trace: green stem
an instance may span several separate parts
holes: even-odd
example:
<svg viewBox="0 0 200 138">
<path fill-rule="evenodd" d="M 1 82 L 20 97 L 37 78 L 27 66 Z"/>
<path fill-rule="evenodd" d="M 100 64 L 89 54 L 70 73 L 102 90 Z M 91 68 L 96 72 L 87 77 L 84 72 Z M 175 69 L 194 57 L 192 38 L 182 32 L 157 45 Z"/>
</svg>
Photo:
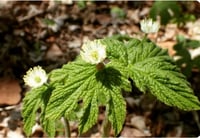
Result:
<svg viewBox="0 0 200 138">
<path fill-rule="evenodd" d="M 106 113 L 105 119 L 103 121 L 103 130 L 102 137 L 104 137 L 105 138 L 110 136 L 111 124 L 109 120 L 108 121 L 108 117 Z"/>
<path fill-rule="evenodd" d="M 146 40 L 147 42 L 148 36 L 148 35 L 149 34 L 145 33 L 143 39 L 141 40 L 145 42 Z"/>
<path fill-rule="evenodd" d="M 70 127 L 69 122 L 67 118 L 63 117 L 64 124 L 65 132 L 65 137 L 68 138 L 71 136 L 70 131 Z"/>
</svg>

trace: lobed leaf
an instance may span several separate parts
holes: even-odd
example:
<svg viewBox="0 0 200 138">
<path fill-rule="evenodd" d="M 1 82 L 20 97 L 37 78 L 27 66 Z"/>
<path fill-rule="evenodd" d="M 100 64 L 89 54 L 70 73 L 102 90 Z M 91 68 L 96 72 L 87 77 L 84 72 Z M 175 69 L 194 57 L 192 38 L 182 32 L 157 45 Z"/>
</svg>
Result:
<svg viewBox="0 0 200 138">
<path fill-rule="evenodd" d="M 200 109 L 200 104 L 197 98 L 193 93 L 188 82 L 186 81 L 185 76 L 182 75 L 179 71 L 179 70 L 174 64 L 165 51 L 152 44 L 143 41 L 139 42 L 138 40 L 133 40 L 129 46 L 128 50 L 129 49 L 134 49 L 134 55 L 131 51 L 128 51 L 128 56 L 130 63 L 128 67 L 130 74 L 129 74 L 131 78 L 134 82 L 137 87 L 142 91 L 149 91 L 161 101 L 168 105 L 177 107 L 184 110 L 196 110 Z"/>
<path fill-rule="evenodd" d="M 121 130 L 123 126 L 125 120 L 126 114 L 126 105 L 122 95 L 121 94 L 121 90 L 119 89 L 115 89 L 111 90 L 108 90 L 111 98 L 110 99 L 108 106 L 107 104 L 108 108 L 108 116 L 109 120 L 111 123 L 112 127 L 114 130 L 115 135 L 119 134 L 119 133 Z"/>
<path fill-rule="evenodd" d="M 39 109 L 41 104 L 42 104 L 42 100 L 41 99 L 43 91 L 46 91 L 47 88 L 44 86 L 41 87 L 33 89 L 29 92 L 28 92 L 23 100 L 22 117 L 23 117 L 24 125 L 24 130 L 27 135 L 31 135 L 32 133 L 32 127 L 34 126 L 36 117 L 37 110 Z"/>
<path fill-rule="evenodd" d="M 40 122 L 42 122 L 42 126 L 46 133 L 47 133 L 49 137 L 51 137 L 55 136 L 55 129 L 56 131 L 55 124 L 55 120 L 48 119 L 48 121 L 45 117 L 43 121 Z"/>
<path fill-rule="evenodd" d="M 78 102 L 81 101 L 83 108 L 83 113 L 80 119 L 79 130 L 80 133 L 86 132 L 90 128 L 96 123 L 98 114 L 98 108 L 99 104 L 107 105 L 109 101 L 113 104 L 109 110 L 110 119 L 112 123 L 116 133 L 119 133 L 122 127 L 120 124 L 123 124 L 125 117 L 125 104 L 122 97 L 121 99 L 113 95 L 115 93 L 119 95 L 123 85 L 122 80 L 126 80 L 125 79 L 118 70 L 114 69 L 110 64 L 103 69 L 104 70 L 97 71 L 95 66 L 84 62 L 80 60 L 76 61 L 65 66 L 69 72 L 68 77 L 64 80 L 65 84 L 63 86 L 59 85 L 53 91 L 51 96 L 46 110 L 47 118 L 55 120 L 74 111 L 77 106 Z M 116 109 L 112 109 L 116 106 L 114 105 L 120 105 L 120 112 Z M 117 93 L 113 91 L 117 89 Z M 117 101 L 120 99 L 121 101 Z M 121 117 L 118 119 L 116 118 Z"/>
<path fill-rule="evenodd" d="M 108 114 L 108 118 L 111 123 L 112 127 L 114 130 L 115 135 L 119 134 L 119 133 L 121 130 L 125 119 L 126 111 L 126 105 L 121 93 L 121 90 L 123 86 L 122 80 L 123 82 L 123 77 L 121 73 L 117 70 L 116 69 L 111 67 L 112 66 L 108 66 L 107 68 L 97 74 L 97 80 L 100 82 L 101 86 L 102 93 L 107 96 L 107 101 L 105 104 L 106 108 L 107 107 L 106 111 Z"/>
<path fill-rule="evenodd" d="M 42 101 L 42 104 L 40 105 L 41 107 L 40 120 L 42 127 L 44 130 L 48 135 L 48 136 L 53 137 L 55 134 L 56 129 L 55 124 L 56 120 L 52 120 L 51 118 L 51 120 L 46 118 L 46 110 L 47 104 L 49 100 L 52 93 L 53 87 L 49 86 L 48 88 L 49 89 L 44 92 L 43 93 L 41 97 Z"/>
<path fill-rule="evenodd" d="M 87 63 L 81 62 L 74 62 L 66 65 L 69 70 L 68 70 L 70 73 L 68 77 L 65 81 L 66 83 L 62 86 L 58 86 L 53 90 L 52 95 L 48 104 L 47 109 L 47 117 L 49 118 L 56 119 L 60 118 L 65 114 L 63 113 L 67 114 L 73 110 L 77 107 L 78 100 L 79 100 L 82 94 L 83 96 L 85 92 L 84 91 L 88 89 L 88 86 L 90 82 L 90 77 L 95 74 L 96 70 L 95 66 Z"/>
<path fill-rule="evenodd" d="M 112 39 L 104 39 L 100 41 L 105 45 L 106 45 L 106 50 L 108 59 L 111 61 L 116 61 L 118 63 L 124 64 L 126 67 L 127 63 L 127 56 L 126 47 L 124 47 L 123 43 L 122 43 L 119 41 Z"/>
<path fill-rule="evenodd" d="M 97 122 L 98 112 L 98 103 L 97 90 L 99 89 L 94 88 L 87 92 L 87 93 L 84 97 L 83 99 L 84 103 L 83 115 L 81 116 L 79 126 L 79 133 L 83 133 L 87 131 L 90 128 Z"/>
<path fill-rule="evenodd" d="M 128 59 L 127 50 L 123 43 L 114 39 L 108 38 L 110 39 L 104 39 L 103 38 L 102 43 L 106 45 L 107 57 L 108 55 L 109 63 L 108 62 L 106 66 L 109 67 L 111 67 L 117 70 L 118 70 L 121 75 L 121 77 L 122 81 L 120 82 L 121 88 L 125 89 L 127 91 L 131 91 L 131 87 L 130 83 L 128 79 L 129 78 L 127 70 L 125 67 L 128 65 Z M 109 74 L 108 75 L 109 77 Z"/>
</svg>

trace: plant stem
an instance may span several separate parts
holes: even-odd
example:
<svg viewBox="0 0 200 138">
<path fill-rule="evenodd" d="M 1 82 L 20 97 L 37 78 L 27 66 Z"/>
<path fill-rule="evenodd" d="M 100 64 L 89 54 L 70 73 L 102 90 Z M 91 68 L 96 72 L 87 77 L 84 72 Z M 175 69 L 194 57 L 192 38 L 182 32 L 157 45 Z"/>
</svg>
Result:
<svg viewBox="0 0 200 138">
<path fill-rule="evenodd" d="M 102 63 L 97 64 L 96 67 L 98 71 L 103 70 L 105 67 L 104 63 L 100 62 Z"/>
<path fill-rule="evenodd" d="M 148 35 L 149 34 L 145 33 L 143 38 L 142 41 L 144 41 L 144 42 L 148 40 Z"/>
<path fill-rule="evenodd" d="M 71 136 L 70 131 L 70 127 L 69 122 L 67 118 L 63 117 L 62 119 L 63 119 L 65 131 L 65 137 L 68 138 Z"/>
<path fill-rule="evenodd" d="M 146 40 L 148 38 L 148 34 L 146 32 L 144 37 L 145 37 Z"/>
<path fill-rule="evenodd" d="M 109 137 L 111 128 L 111 123 L 109 122 L 107 114 L 106 113 L 105 119 L 103 121 L 103 130 L 102 137 Z"/>
</svg>

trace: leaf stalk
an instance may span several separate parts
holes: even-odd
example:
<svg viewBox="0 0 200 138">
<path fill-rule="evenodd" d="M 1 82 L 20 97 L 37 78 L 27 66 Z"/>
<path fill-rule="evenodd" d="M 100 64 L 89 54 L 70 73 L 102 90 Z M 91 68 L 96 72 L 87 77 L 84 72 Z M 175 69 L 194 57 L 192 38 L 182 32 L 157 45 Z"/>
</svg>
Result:
<svg viewBox="0 0 200 138">
<path fill-rule="evenodd" d="M 70 129 L 70 127 L 69 122 L 67 118 L 63 117 L 63 121 L 65 130 L 65 137 L 68 138 L 71 136 Z"/>
</svg>

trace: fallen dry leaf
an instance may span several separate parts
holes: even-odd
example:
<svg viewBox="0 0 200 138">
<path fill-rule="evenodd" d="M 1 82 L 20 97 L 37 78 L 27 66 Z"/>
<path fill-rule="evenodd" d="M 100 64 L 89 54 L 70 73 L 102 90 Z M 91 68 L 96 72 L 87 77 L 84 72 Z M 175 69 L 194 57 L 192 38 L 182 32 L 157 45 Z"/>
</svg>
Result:
<svg viewBox="0 0 200 138">
<path fill-rule="evenodd" d="M 142 116 L 133 116 L 131 119 L 131 125 L 138 129 L 142 131 L 146 129 L 147 129 L 147 127 L 145 123 L 145 118 Z"/>
<path fill-rule="evenodd" d="M 96 18 L 98 22 L 102 25 L 107 25 L 111 22 L 111 18 L 109 16 L 102 14 L 98 14 L 100 15 L 96 15 Z"/>
<path fill-rule="evenodd" d="M 57 57 L 59 57 L 63 55 L 63 53 L 61 49 L 55 44 L 53 44 L 49 49 L 46 54 L 46 59 L 51 59 L 52 60 L 56 58 Z"/>
<path fill-rule="evenodd" d="M 174 51 L 173 46 L 177 43 L 174 41 L 167 41 L 163 42 L 158 42 L 157 45 L 164 49 L 168 49 L 168 52 L 170 56 L 173 56 L 175 53 L 175 49 Z"/>
<path fill-rule="evenodd" d="M 21 88 L 18 81 L 13 79 L 7 78 L 1 78 L 0 81 L 0 105 L 12 105 L 16 104 L 20 101 L 21 97 L 20 92 L 21 92 Z"/>
<path fill-rule="evenodd" d="M 24 138 L 23 133 L 22 135 L 21 129 L 16 129 L 18 130 L 12 131 L 13 130 L 8 131 L 7 136 L 9 138 Z"/>
<path fill-rule="evenodd" d="M 150 136 L 152 135 L 148 132 L 143 132 L 139 130 L 134 128 L 124 127 L 121 133 L 121 137 L 141 137 Z"/>
</svg>

